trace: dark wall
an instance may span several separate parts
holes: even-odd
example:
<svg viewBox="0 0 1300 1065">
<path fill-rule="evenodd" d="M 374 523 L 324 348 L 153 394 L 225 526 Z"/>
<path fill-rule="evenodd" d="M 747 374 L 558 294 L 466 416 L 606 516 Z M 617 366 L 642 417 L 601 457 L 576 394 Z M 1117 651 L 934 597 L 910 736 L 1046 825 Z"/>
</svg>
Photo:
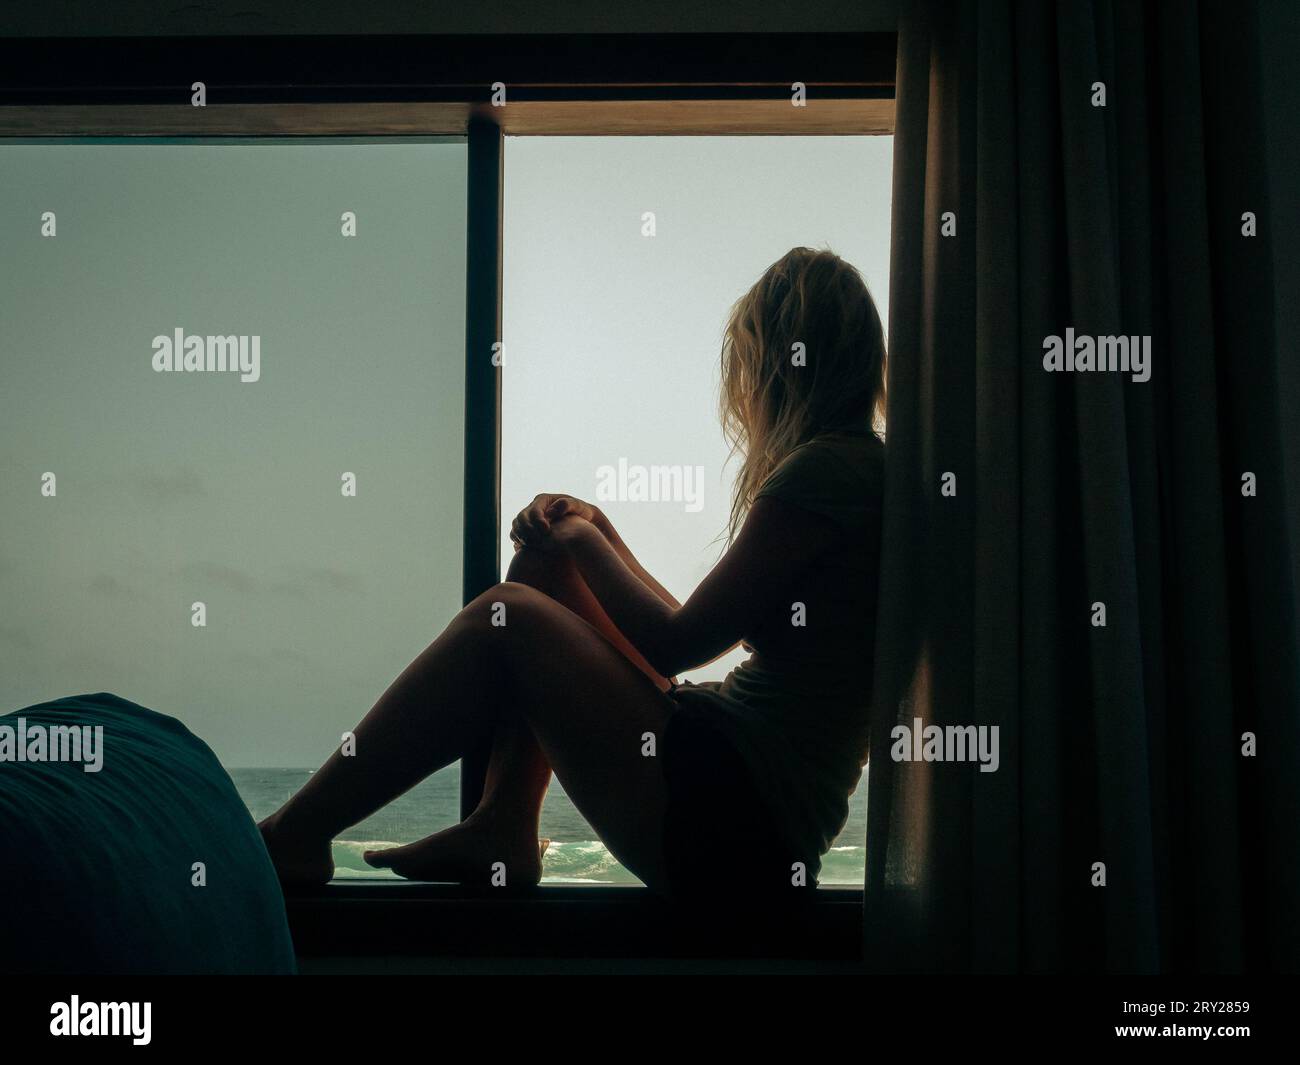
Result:
<svg viewBox="0 0 1300 1065">
<path fill-rule="evenodd" d="M 895 27 L 900 0 L 637 0 L 392 0 L 369 4 L 352 0 L 212 0 L 200 3 L 181 3 L 176 0 L 34 0 L 22 8 L 15 2 L 0 13 L 0 36 L 33 36 L 291 34 L 699 32 L 890 31 Z"/>
</svg>

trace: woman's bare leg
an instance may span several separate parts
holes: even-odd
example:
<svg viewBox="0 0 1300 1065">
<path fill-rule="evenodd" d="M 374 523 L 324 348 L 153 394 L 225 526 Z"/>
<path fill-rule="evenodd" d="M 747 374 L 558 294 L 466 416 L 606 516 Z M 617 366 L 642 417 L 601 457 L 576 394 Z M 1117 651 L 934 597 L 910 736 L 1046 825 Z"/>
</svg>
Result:
<svg viewBox="0 0 1300 1065">
<path fill-rule="evenodd" d="M 567 607 L 590 624 L 627 658 L 651 679 L 661 691 L 667 691 L 671 683 L 656 671 L 615 625 L 601 606 L 571 559 L 557 552 L 547 552 L 534 547 L 522 547 L 516 550 L 507 574 L 507 580 L 526 584 L 536 588 Z"/>
<path fill-rule="evenodd" d="M 508 570 L 506 580 L 535 588 L 565 606 L 586 621 L 649 677 L 662 692 L 670 687 L 669 681 L 656 672 L 619 630 L 601 607 L 573 562 L 562 554 L 545 552 L 534 547 L 517 548 Z M 517 718 L 499 727 L 486 775 L 484 792 L 479 809 L 496 809 L 525 816 L 538 814 L 552 771 L 530 730 Z M 530 809 L 529 802 L 535 795 L 536 807 Z"/>
<path fill-rule="evenodd" d="M 518 714 L 504 713 L 494 734 L 484 794 L 477 808 L 464 820 L 408 845 L 364 852 L 363 859 L 376 868 L 389 868 L 405 878 L 434 881 L 487 882 L 494 862 L 504 862 L 512 886 L 536 885 L 542 874 L 541 857 L 550 840 L 539 840 L 541 805 L 553 771 L 527 724 Z"/>
<path fill-rule="evenodd" d="M 408 878 L 432 880 L 462 879 L 467 867 L 482 868 L 482 858 L 500 836 L 517 836 L 517 826 L 526 825 L 534 838 L 540 831 L 540 808 L 553 771 L 530 728 L 517 716 L 505 718 L 497 725 L 480 804 L 466 820 L 405 846 L 365 853 L 365 860 L 374 866 L 390 868 Z M 599 605 L 577 569 L 566 556 L 532 547 L 517 548 L 506 579 L 535 588 L 582 617 L 645 673 L 658 688 L 665 691 L 669 685 L 628 642 Z M 549 841 L 540 841 L 538 876 L 541 855 Z"/>
<path fill-rule="evenodd" d="M 443 634 L 404 671 L 355 730 L 356 752 L 351 758 L 336 752 L 293 799 L 261 826 L 282 879 L 321 882 L 330 876 L 329 842 L 334 836 L 489 737 L 514 714 L 523 719 L 571 797 L 615 855 L 648 883 L 662 878 L 661 825 L 664 798 L 662 780 L 655 759 L 640 757 L 644 734 L 661 730 L 672 708 L 655 684 L 585 620 L 544 594 L 522 584 L 507 582 L 490 589 L 459 613 Z M 496 859 L 522 870 L 537 861 L 535 827 L 514 822 L 496 827 L 519 838 L 497 837 L 492 844 Z M 507 625 L 492 625 L 495 603 L 505 604 Z M 514 778 L 500 776 L 498 788 Z"/>
<path fill-rule="evenodd" d="M 352 745 L 342 745 L 286 804 L 259 825 L 281 878 L 287 883 L 323 882 L 333 874 L 329 841 L 471 748 L 486 741 L 499 716 L 494 703 L 501 697 L 500 675 L 491 671 L 487 651 L 491 643 L 483 638 L 489 604 L 476 602 L 463 609 L 440 635 L 394 681 L 353 731 Z"/>
</svg>

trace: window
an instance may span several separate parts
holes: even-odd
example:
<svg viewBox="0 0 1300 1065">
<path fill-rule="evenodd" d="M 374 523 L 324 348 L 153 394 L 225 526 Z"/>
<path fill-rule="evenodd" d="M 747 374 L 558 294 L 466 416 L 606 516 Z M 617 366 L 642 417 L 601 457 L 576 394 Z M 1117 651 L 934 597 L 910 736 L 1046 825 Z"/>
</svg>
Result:
<svg viewBox="0 0 1300 1065">
<path fill-rule="evenodd" d="M 510 137 L 505 141 L 502 426 L 502 573 L 510 562 L 509 521 L 538 491 L 569 491 L 600 504 L 646 568 L 683 601 L 717 560 L 723 547 L 735 463 L 728 464 L 717 414 L 718 358 L 722 328 L 730 306 L 774 260 L 796 245 L 827 246 L 861 269 L 884 319 L 887 310 L 892 136 L 593 137 Z M 554 840 L 543 861 L 546 880 L 633 884 L 637 881 L 611 857 L 554 780 L 543 811 L 542 832 Z M 628 469 L 678 466 L 685 494 L 668 502 L 601 498 L 601 468 Z M 864 873 L 865 781 L 853 796 L 850 821 L 823 865 L 823 884 L 861 884 Z M 686 677 L 718 680 L 745 655 L 738 650 Z M 725 880 L 728 855 L 724 839 L 712 875 Z"/>
<path fill-rule="evenodd" d="M 862 267 L 883 309 L 889 162 L 851 157 L 854 150 L 886 152 L 893 126 L 896 36 L 891 33 L 600 35 L 531 36 L 292 39 L 263 50 L 229 38 L 198 39 L 160 51 L 152 39 L 36 43 L 9 56 L 0 138 L 0 156 L 11 193 L 0 209 L 7 245 L 0 264 L 0 307 L 12 352 L 0 368 L 0 490 L 0 597 L 18 605 L 0 620 L 0 691 L 13 707 L 80 689 L 112 688 L 190 721 L 233 771 L 256 814 L 277 805 L 298 783 L 265 770 L 314 766 L 459 603 L 494 580 L 499 555 L 490 530 L 541 472 L 512 445 L 512 405 L 528 382 L 528 287 L 499 261 L 502 133 L 510 136 L 509 196 L 519 199 L 530 151 L 567 154 L 546 209 L 562 206 L 564 188 L 605 196 L 598 173 L 569 167 L 626 144 L 686 162 L 699 194 L 663 198 L 681 222 L 696 207 L 698 243 L 743 253 L 714 261 L 698 291 L 655 301 L 678 231 L 658 209 L 655 243 L 641 246 L 643 300 L 604 301 L 620 318 L 598 326 L 627 352 L 621 397 L 647 360 L 668 358 L 699 411 L 686 416 L 682 460 L 707 467 L 702 505 L 675 518 L 655 508 L 617 518 L 638 553 L 679 592 L 689 590 L 716 558 L 731 469 L 722 467 L 711 394 L 718 332 L 727 306 L 771 259 L 795 243 L 826 243 Z M 264 342 L 259 383 L 192 393 L 204 377 L 154 375 L 139 387 L 115 374 L 139 352 L 141 319 L 213 314 L 243 302 L 263 319 L 239 330 Z M 478 795 L 484 752 L 474 752 L 353 831 L 337 855 L 341 874 L 377 875 L 357 861 L 360 841 L 408 840 L 448 823 Z M 328 472 L 331 490 L 348 466 L 361 466 L 355 505 L 387 492 L 383 518 L 361 506 L 324 554 L 361 559 L 348 575 L 294 541 L 291 531 L 332 516 L 312 479 Z M 827 195 L 872 220 L 876 268 L 859 225 L 798 226 Z M 85 480 L 58 477 L 59 526 L 22 496 L 35 476 L 77 466 Z M 329 268 L 341 246 L 339 199 L 373 194 L 359 213 L 350 275 Z M 568 850 L 584 883 L 626 877 L 594 848 Z M 195 109 L 184 81 L 195 68 L 224 72 L 210 108 Z M 565 829 L 556 790 L 543 827 L 562 842 L 592 839 L 579 819 Z M 504 241 L 507 264 L 522 250 L 512 235 L 547 226 L 511 208 Z M 502 335 L 510 349 L 504 374 L 489 370 L 481 355 Z M 637 348 L 640 335 L 671 324 L 674 350 Z M 629 458 L 642 445 L 604 429 L 599 448 Z M 252 417 L 238 390 L 256 389 L 281 416 Z M 275 442 L 308 431 L 321 462 Z M 36 221 L 60 198 L 58 237 L 41 237 Z M 554 335 L 534 340 L 533 370 L 557 356 Z M 660 553 L 655 530 L 677 528 L 681 555 Z M 511 104 L 497 109 L 488 88 L 504 75 Z M 791 108 L 791 76 L 807 89 L 808 108 Z M 174 609 L 201 646 L 166 628 Z M 553 850 L 547 879 L 565 879 L 560 848 Z M 82 63 L 87 49 L 113 52 L 113 63 Z M 242 595 L 259 607 L 233 618 L 231 604 Z M 200 600 L 208 612 L 201 632 L 188 611 Z M 501 432 L 506 483 L 496 490 Z M 671 191 L 663 166 L 644 172 Z M 693 676 L 719 676 L 730 660 Z M 856 815 L 845 839 L 862 836 Z"/>
<path fill-rule="evenodd" d="M 503 376 L 482 359 L 501 332 L 501 134 L 538 137 L 510 141 L 512 194 L 523 188 L 525 151 L 552 136 L 589 135 L 588 151 L 621 134 L 695 135 L 740 149 L 757 134 L 808 137 L 805 159 L 775 211 L 714 237 L 755 256 L 753 268 L 698 300 L 689 332 L 710 372 L 725 307 L 777 253 L 820 238 L 801 230 L 768 247 L 744 242 L 801 213 L 824 183 L 815 152 L 846 136 L 885 152 L 894 123 L 895 33 L 624 34 L 280 38 L 264 49 L 237 38 L 26 40 L 7 55 L 0 138 L 0 165 L 8 194 L 0 206 L 0 334 L 7 342 L 0 382 L 0 690 L 11 709 L 79 690 L 110 688 L 190 720 L 232 769 L 256 814 L 276 806 L 297 784 L 263 770 L 315 765 L 454 608 L 496 578 L 498 386 L 511 404 L 526 383 L 528 337 L 516 324 Z M 212 567 L 234 553 L 262 583 L 293 599 L 273 567 L 320 566 L 273 533 L 290 503 L 306 518 L 328 516 L 327 503 L 304 492 L 316 470 L 299 467 L 285 495 L 265 492 L 271 464 L 301 457 L 270 452 L 267 426 L 240 417 L 229 391 L 221 413 L 151 405 L 109 371 L 123 359 L 140 359 L 135 323 L 119 315 L 130 299 L 158 313 L 217 306 L 242 292 L 297 336 L 321 335 L 336 394 L 316 375 L 284 397 L 286 418 L 316 434 L 332 490 L 346 451 L 362 469 L 355 504 L 403 485 L 403 505 L 381 517 L 358 507 L 337 548 L 381 547 L 368 557 L 401 579 L 361 570 L 364 583 L 318 580 L 308 612 L 305 595 L 275 606 L 283 642 L 257 643 L 247 618 L 207 644 L 208 658 L 147 616 L 186 614 L 197 595 L 175 577 L 183 533 Z M 299 954 L 491 954 L 521 942 L 551 956 L 643 956 L 704 946 L 643 892 L 587 886 L 625 876 L 594 849 L 569 849 L 585 883 L 486 908 L 451 887 L 354 881 L 286 902 Z M 448 823 L 478 795 L 483 752 L 472 752 L 351 832 L 335 851 L 342 875 L 378 875 L 357 861 L 360 841 L 410 840 Z M 766 930 L 762 949 L 791 957 L 849 959 L 861 940 L 860 891 L 821 892 L 808 921 Z M 671 521 L 690 530 L 689 558 L 662 558 L 626 515 L 619 518 L 635 549 L 675 590 L 690 588 L 721 547 L 702 509 Z M 350 285 L 327 268 L 338 242 L 340 190 L 365 193 L 382 217 L 403 216 L 404 229 L 371 228 L 375 212 L 362 207 Z M 80 229 L 83 256 L 54 255 L 36 225 L 51 196 L 95 205 L 96 225 L 60 226 L 60 241 Z M 257 473 L 227 514 L 193 496 L 194 478 L 157 476 L 179 454 L 207 487 L 235 467 Z M 884 266 L 889 181 L 852 161 L 858 208 L 870 208 Z M 59 528 L 22 496 L 42 472 L 84 462 L 85 482 L 58 479 Z M 884 312 L 884 273 L 837 227 L 822 238 L 863 269 Z M 769 159 L 733 177 L 732 191 L 771 189 L 770 160 L 789 160 L 776 140 Z M 280 223 L 302 204 L 324 228 L 294 249 Z M 169 182 L 152 180 L 144 150 L 196 161 Z M 565 827 L 555 791 L 543 827 L 561 841 L 593 838 L 579 821 Z M 208 108 L 193 108 L 188 85 L 195 70 L 222 71 Z M 108 186 L 93 168 L 109 146 L 138 165 Z M 718 957 L 754 949 L 747 925 L 711 937 Z M 720 856 L 715 931 L 728 922 L 734 888 Z M 292 373 L 288 347 L 263 348 L 263 373 Z M 212 595 L 205 638 L 228 621 L 229 593 Z M 233 167 L 249 137 L 265 156 L 260 172 Z M 623 344 L 656 324 L 644 313 L 614 328 Z M 711 468 L 705 508 L 724 499 L 728 471 Z M 271 535 L 254 540 L 247 508 L 263 503 Z M 105 457 L 134 428 L 141 437 L 123 464 Z M 527 310 L 518 279 L 509 282 L 507 321 Z M 505 424 L 506 469 L 529 478 Z M 491 107 L 488 87 L 503 77 L 511 105 Z M 845 844 L 862 840 L 860 790 Z M 135 604 L 90 564 L 99 558 L 132 594 Z M 793 77 L 807 88 L 809 107 L 790 107 Z M 177 251 L 188 218 L 211 222 Z M 164 272 L 140 248 L 172 247 Z M 850 857 L 841 884 L 861 880 L 861 859 Z M 207 518 L 225 529 L 220 542 L 194 528 Z M 302 278 L 284 297 L 262 280 Z M 230 698 L 232 669 L 254 700 Z M 689 424 L 713 426 L 711 401 Z M 608 437 L 600 446 L 632 451 L 631 442 Z M 323 254 L 298 274 L 305 249 Z M 573 189 L 591 189 L 592 174 L 578 174 Z M 275 660 L 275 646 L 307 656 Z M 520 250 L 506 231 L 507 261 Z"/>
<path fill-rule="evenodd" d="M 113 690 L 186 721 L 219 755 L 256 818 L 285 801 L 461 603 L 467 154 L 464 138 L 303 139 L 0 142 L 11 193 L 0 209 L 12 244 L 0 264 L 0 307 L 11 352 L 0 369 L 0 477 L 7 503 L 0 552 L 0 594 L 11 606 L 0 628 L 0 695 L 10 708 L 85 690 Z M 599 501 L 646 566 L 683 599 L 720 556 L 735 463 L 728 465 L 716 415 L 717 349 L 727 309 L 772 260 L 796 244 L 830 247 L 861 268 L 883 312 L 887 304 L 891 138 L 885 136 L 509 137 L 505 156 L 502 421 L 502 573 L 509 564 L 508 518 L 537 491 L 559 487 Z M 452 765 L 348 832 L 334 846 L 339 877 L 390 878 L 360 860 L 366 845 L 411 841 L 457 820 L 461 772 Z M 554 782 L 543 813 L 548 883 L 633 883 Z M 247 337 L 248 371 L 155 371 L 155 337 Z M 681 466 L 689 498 L 645 503 L 599 497 L 598 470 L 622 466 Z M 866 787 L 858 787 L 844 834 L 824 863 L 823 883 L 861 883 Z M 718 680 L 744 656 L 737 651 L 687 677 Z M 556 431 L 554 413 L 568 408 L 575 418 Z M 355 236 L 344 236 L 345 212 L 355 213 Z M 716 873 L 726 875 L 725 840 Z"/>
<path fill-rule="evenodd" d="M 1 202 L 0 312 L 6 350 L 0 368 L 0 704 L 13 709 L 67 694 L 107 689 L 181 719 L 216 751 L 256 817 L 277 808 L 461 605 L 467 152 L 464 139 L 0 142 Z M 457 818 L 458 774 L 452 767 L 346 834 L 335 850 L 341 875 L 365 875 L 358 840 L 405 841 Z M 155 337 L 245 337 L 248 372 L 155 370 Z M 356 236 L 344 236 L 345 212 L 355 213 Z"/>
</svg>

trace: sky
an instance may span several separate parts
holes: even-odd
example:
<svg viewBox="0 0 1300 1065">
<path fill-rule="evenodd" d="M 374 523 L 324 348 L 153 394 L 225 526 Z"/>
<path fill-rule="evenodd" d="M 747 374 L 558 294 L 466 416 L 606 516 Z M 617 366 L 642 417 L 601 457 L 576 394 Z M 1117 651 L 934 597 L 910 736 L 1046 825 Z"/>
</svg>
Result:
<svg viewBox="0 0 1300 1065">
<path fill-rule="evenodd" d="M 465 145 L 288 145 L 0 145 L 5 194 L 0 200 L 0 345 L 0 706 L 13 709 L 62 696 L 106 690 L 181 719 L 229 765 L 317 765 L 409 660 L 431 641 L 460 606 L 465 232 Z M 233 374 L 154 372 L 152 339 L 179 327 L 198 334 L 261 336 L 260 380 L 246 383 Z M 341 236 L 342 212 L 357 213 L 357 237 Z M 57 237 L 41 237 L 40 216 L 55 211 Z M 57 474 L 55 498 L 40 495 L 44 472 Z M 206 604 L 206 628 L 192 626 L 192 603 Z M 344 472 L 358 476 L 355 499 L 341 494 Z"/>
<path fill-rule="evenodd" d="M 720 557 L 737 461 L 728 462 L 717 410 L 719 351 L 728 310 L 771 264 L 796 245 L 831 249 L 862 271 L 884 321 L 887 313 L 892 137 L 512 137 L 505 142 L 504 342 L 502 500 L 509 518 L 541 491 L 568 492 L 598 504 L 643 565 L 682 602 Z M 703 492 L 669 501 L 600 500 L 600 467 L 618 468 L 621 459 L 627 467 L 682 467 L 703 470 Z M 746 655 L 739 649 L 708 666 L 681 674 L 690 680 L 719 679 Z M 503 566 L 512 554 L 506 526 L 502 544 Z M 645 214 L 653 214 L 654 236 L 646 236 Z"/>
<path fill-rule="evenodd" d="M 0 713 L 79 692 L 109 691 L 183 720 L 229 766 L 315 766 L 460 607 L 466 154 L 463 142 L 0 144 L 0 500 Z M 797 244 L 832 248 L 861 269 L 886 317 L 891 138 L 508 138 L 506 141 L 502 508 L 507 520 L 540 490 L 595 497 L 602 465 L 704 467 L 702 507 L 676 502 L 599 501 L 643 564 L 682 599 L 718 557 L 731 476 L 716 414 L 717 351 L 728 308 L 773 260 Z M 260 379 L 247 383 L 231 372 L 155 372 L 153 339 L 175 332 L 260 337 Z M 341 235 L 342 214 L 356 212 L 356 237 Z M 720 676 L 738 655 L 689 677 Z M 356 497 L 341 492 L 343 473 L 357 475 Z M 54 212 L 56 236 L 42 236 L 43 214 Z M 193 626 L 193 603 L 205 604 L 206 626 Z M 645 211 L 655 213 L 655 236 L 643 236 Z M 44 474 L 55 474 L 55 496 L 41 494 Z"/>
</svg>

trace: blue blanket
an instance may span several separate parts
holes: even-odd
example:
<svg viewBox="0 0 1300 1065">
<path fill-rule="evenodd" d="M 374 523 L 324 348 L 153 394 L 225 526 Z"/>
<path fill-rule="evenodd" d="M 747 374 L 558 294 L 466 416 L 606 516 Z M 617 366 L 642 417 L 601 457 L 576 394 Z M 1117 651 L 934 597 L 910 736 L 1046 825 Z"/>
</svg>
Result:
<svg viewBox="0 0 1300 1065">
<path fill-rule="evenodd" d="M 290 973 L 296 969 L 280 886 L 256 828 L 231 780 L 210 749 L 178 721 L 107 693 L 60 699 L 0 717 L 0 971 L 30 973 Z"/>
</svg>

